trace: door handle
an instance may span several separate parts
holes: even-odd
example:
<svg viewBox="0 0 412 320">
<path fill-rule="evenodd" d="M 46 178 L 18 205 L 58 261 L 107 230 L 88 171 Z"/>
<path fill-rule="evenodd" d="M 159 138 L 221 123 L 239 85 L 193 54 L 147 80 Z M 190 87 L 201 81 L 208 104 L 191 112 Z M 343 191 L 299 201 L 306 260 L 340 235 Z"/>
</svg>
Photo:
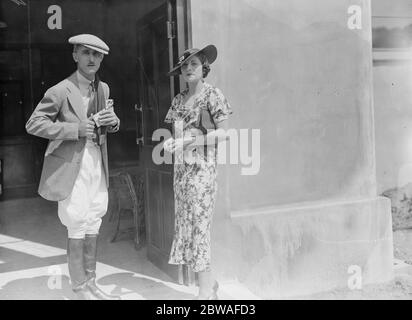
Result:
<svg viewBox="0 0 412 320">
<path fill-rule="evenodd" d="M 141 113 L 141 125 L 140 123 L 141 131 L 141 135 L 140 137 L 136 137 L 136 144 L 144 146 L 144 135 L 145 131 L 144 124 L 144 115 L 142 103 L 139 108 L 137 104 L 135 104 L 134 107 L 135 111 Z"/>
</svg>

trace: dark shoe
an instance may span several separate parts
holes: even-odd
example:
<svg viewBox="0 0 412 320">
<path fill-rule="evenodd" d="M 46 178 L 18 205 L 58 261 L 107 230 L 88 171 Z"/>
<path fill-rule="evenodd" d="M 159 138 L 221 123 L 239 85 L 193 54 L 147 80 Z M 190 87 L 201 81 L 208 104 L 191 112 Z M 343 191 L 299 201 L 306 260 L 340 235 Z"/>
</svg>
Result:
<svg viewBox="0 0 412 320">
<path fill-rule="evenodd" d="M 95 283 L 96 275 L 97 239 L 97 235 L 86 235 L 84 243 L 84 265 L 87 279 L 87 283 L 86 285 L 88 289 L 92 292 L 94 296 L 101 300 L 121 300 L 120 296 L 116 295 L 111 295 L 107 294 L 100 289 Z"/>
<path fill-rule="evenodd" d="M 72 288 L 75 293 L 80 292 L 85 290 L 88 291 L 85 286 L 87 279 L 84 267 L 83 253 L 84 239 L 73 239 L 69 238 L 67 244 L 67 256 L 69 273 L 71 282 Z M 87 292 L 84 292 L 84 296 L 87 296 Z M 83 293 L 80 293 L 80 296 L 83 296 Z"/>
<path fill-rule="evenodd" d="M 98 300 L 96 296 L 92 293 L 86 285 L 82 288 L 79 288 L 75 291 L 74 291 L 76 295 L 78 300 Z"/>
<path fill-rule="evenodd" d="M 90 279 L 87 284 L 87 288 L 92 292 L 95 297 L 101 300 L 121 300 L 121 297 L 118 295 L 113 295 L 107 294 L 104 292 L 99 288 L 98 287 L 95 282 L 95 279 Z"/>
</svg>

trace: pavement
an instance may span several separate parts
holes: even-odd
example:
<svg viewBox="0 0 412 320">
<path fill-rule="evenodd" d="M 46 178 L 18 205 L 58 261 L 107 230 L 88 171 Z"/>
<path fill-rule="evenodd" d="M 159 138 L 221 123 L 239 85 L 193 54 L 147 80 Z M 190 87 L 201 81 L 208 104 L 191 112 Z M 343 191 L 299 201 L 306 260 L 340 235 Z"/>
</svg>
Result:
<svg viewBox="0 0 412 320">
<path fill-rule="evenodd" d="M 71 290 L 66 260 L 66 229 L 61 225 L 57 215 L 57 204 L 38 198 L 11 200 L 0 202 L 0 300 L 70 300 L 76 298 Z M 118 294 L 125 300 L 189 300 L 194 299 L 198 291 L 197 287 L 181 285 L 175 282 L 147 259 L 145 246 L 137 251 L 131 238 L 125 237 L 115 242 L 111 242 L 115 227 L 115 222 L 109 220 L 109 214 L 104 217 L 99 237 L 99 242 L 97 272 L 97 283 L 101 289 L 107 293 Z M 259 298 L 238 282 L 220 282 L 219 298 L 231 300 L 254 300 Z"/>
<path fill-rule="evenodd" d="M 70 300 L 76 298 L 71 290 L 66 260 L 66 230 L 57 217 L 57 204 L 38 197 L 26 199 L 0 201 L 0 300 Z M 104 218 L 100 229 L 97 271 L 97 284 L 105 293 L 120 294 L 123 300 L 190 300 L 196 297 L 198 289 L 194 286 L 180 285 L 148 260 L 145 246 L 137 250 L 131 238 L 124 237 L 115 242 L 111 242 L 116 225 L 114 221 L 110 221 L 108 213 Z M 412 299 L 412 230 L 394 231 L 394 279 L 390 283 L 365 286 L 362 290 L 339 289 L 295 298 L 320 300 L 339 299 Z M 220 281 L 219 298 L 223 300 L 261 300 L 238 281 L 227 282 Z M 127 221 L 123 221 L 123 226 L 127 226 Z"/>
</svg>

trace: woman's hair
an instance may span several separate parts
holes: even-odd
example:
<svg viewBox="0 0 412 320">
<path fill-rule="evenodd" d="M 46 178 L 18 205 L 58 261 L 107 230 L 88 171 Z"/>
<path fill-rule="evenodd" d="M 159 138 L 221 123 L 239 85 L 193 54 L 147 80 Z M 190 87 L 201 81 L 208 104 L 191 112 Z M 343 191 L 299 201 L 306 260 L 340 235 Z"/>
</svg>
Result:
<svg viewBox="0 0 412 320">
<path fill-rule="evenodd" d="M 202 64 L 203 78 L 206 78 L 210 71 L 210 66 L 207 58 L 206 55 L 200 52 L 197 55 Z"/>
</svg>

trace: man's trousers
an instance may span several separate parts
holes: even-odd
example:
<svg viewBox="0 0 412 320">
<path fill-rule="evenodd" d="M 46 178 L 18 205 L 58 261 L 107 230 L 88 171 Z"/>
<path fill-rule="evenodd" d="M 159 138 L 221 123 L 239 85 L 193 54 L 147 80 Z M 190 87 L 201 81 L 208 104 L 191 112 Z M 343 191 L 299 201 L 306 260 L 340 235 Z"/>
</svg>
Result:
<svg viewBox="0 0 412 320">
<path fill-rule="evenodd" d="M 77 177 L 72 191 L 68 198 L 58 202 L 58 215 L 62 224 L 66 226 L 68 231 L 68 238 L 75 239 L 84 239 L 86 234 L 93 235 L 98 234 L 102 221 L 102 217 L 106 214 L 108 203 L 108 194 L 100 147 L 96 145 L 91 141 L 87 141 L 84 152 L 79 173 Z"/>
</svg>

